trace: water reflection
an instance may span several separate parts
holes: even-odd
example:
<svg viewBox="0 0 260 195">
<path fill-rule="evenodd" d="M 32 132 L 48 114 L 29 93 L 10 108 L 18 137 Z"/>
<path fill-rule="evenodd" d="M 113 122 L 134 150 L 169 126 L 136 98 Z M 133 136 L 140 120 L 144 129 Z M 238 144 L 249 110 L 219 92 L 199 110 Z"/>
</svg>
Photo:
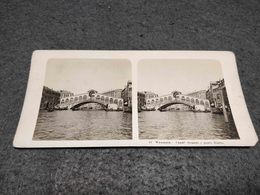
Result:
<svg viewBox="0 0 260 195">
<path fill-rule="evenodd" d="M 128 113 L 118 112 L 108 112 L 100 110 L 84 111 L 74 111 L 68 110 L 66 111 L 56 111 L 52 112 L 40 111 L 39 114 L 34 134 L 33 139 L 38 140 L 96 140 L 127 139 L 132 139 L 132 115 Z"/>
<path fill-rule="evenodd" d="M 210 113 L 201 113 L 174 111 L 176 112 L 164 112 L 155 111 L 151 112 L 142 112 L 138 114 L 139 122 L 139 135 L 140 139 L 238 139 L 239 137 L 235 126 L 231 116 L 229 117 L 231 122 L 226 123 L 223 115 L 214 114 Z"/>
</svg>

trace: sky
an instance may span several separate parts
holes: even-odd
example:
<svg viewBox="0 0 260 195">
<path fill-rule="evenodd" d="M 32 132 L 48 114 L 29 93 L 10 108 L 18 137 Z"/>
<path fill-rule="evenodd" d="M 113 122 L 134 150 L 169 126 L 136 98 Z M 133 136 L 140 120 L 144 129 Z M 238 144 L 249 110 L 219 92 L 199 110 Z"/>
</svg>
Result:
<svg viewBox="0 0 260 195">
<path fill-rule="evenodd" d="M 187 60 L 176 59 L 172 60 L 143 60 L 139 62 L 138 67 L 138 91 L 151 91 L 156 93 L 159 95 L 165 95 L 170 93 L 175 90 L 180 91 L 185 94 L 201 90 L 206 90 L 209 86 L 211 81 L 215 81 L 223 78 L 222 74 L 221 65 L 218 61 L 212 60 Z"/>
<path fill-rule="evenodd" d="M 55 90 L 67 90 L 72 92 L 76 94 L 84 93 L 91 89 L 96 90 L 101 93 L 113 89 L 123 89 L 125 86 L 128 80 L 131 80 L 131 65 L 129 61 L 120 59 L 116 60 L 104 60 L 96 59 L 98 60 L 86 59 L 52 59 L 48 61 L 46 71 L 45 77 L 45 81 L 44 85 Z"/>
</svg>

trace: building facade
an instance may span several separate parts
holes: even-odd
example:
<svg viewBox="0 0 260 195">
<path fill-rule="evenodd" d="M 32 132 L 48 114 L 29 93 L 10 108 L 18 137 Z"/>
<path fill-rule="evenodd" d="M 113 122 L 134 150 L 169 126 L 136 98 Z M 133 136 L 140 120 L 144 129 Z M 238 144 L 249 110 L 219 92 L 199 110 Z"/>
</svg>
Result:
<svg viewBox="0 0 260 195">
<path fill-rule="evenodd" d="M 189 96 L 201 99 L 206 99 L 206 90 L 202 90 L 198 91 L 187 94 L 185 95 Z"/>
<path fill-rule="evenodd" d="M 137 93 L 138 103 L 138 110 L 141 111 L 141 110 L 146 104 L 146 95 L 148 95 L 143 92 L 139 92 Z"/>
<path fill-rule="evenodd" d="M 61 99 L 69 97 L 74 96 L 74 93 L 73 93 L 69 91 L 63 90 L 58 91 L 60 92 L 60 97 Z"/>
<path fill-rule="evenodd" d="M 123 100 L 123 110 L 126 112 L 131 112 L 132 110 L 132 82 L 130 81 L 128 81 L 126 86 L 121 92 L 121 97 Z"/>
<path fill-rule="evenodd" d="M 157 94 L 153 92 L 147 91 L 142 91 L 144 92 L 139 92 L 145 95 L 145 99 L 153 98 L 158 97 L 158 94 Z"/>
<path fill-rule="evenodd" d="M 49 108 L 53 108 L 55 106 L 60 103 L 60 96 L 61 96 L 60 92 L 56 91 L 45 86 L 43 88 L 41 101 L 40 106 L 40 108 L 41 110 L 45 110 Z"/>
<path fill-rule="evenodd" d="M 112 90 L 102 93 L 102 95 L 104 95 L 116 98 L 121 98 L 122 92 L 124 90 L 120 89 L 115 89 L 117 90 Z"/>
<path fill-rule="evenodd" d="M 230 107 L 227 95 L 224 79 L 214 82 L 212 82 L 211 81 L 209 90 L 206 91 L 206 98 L 210 101 L 211 107 L 220 108 L 222 108 L 224 103 L 225 108 L 228 110 L 230 110 Z"/>
</svg>

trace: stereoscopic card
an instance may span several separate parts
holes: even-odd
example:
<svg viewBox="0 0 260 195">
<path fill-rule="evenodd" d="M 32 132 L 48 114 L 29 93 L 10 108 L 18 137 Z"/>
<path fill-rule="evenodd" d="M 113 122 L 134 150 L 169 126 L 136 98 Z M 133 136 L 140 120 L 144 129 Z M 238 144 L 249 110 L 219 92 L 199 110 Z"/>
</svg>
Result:
<svg viewBox="0 0 260 195">
<path fill-rule="evenodd" d="M 29 78 L 25 99 L 13 146 L 19 148 L 62 147 L 181 147 L 192 146 L 196 147 L 209 146 L 221 147 L 226 146 L 254 146 L 258 140 L 246 106 L 240 83 L 234 53 L 225 51 L 68 51 L 38 50 L 33 53 Z"/>
</svg>

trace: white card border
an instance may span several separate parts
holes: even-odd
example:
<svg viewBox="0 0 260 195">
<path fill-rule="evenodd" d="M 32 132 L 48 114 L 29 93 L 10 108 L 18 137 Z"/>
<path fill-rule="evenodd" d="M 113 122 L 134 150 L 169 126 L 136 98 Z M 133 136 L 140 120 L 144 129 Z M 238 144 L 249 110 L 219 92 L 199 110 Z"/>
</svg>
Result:
<svg viewBox="0 0 260 195">
<path fill-rule="evenodd" d="M 30 72 L 24 104 L 14 140 L 13 146 L 19 148 L 39 148 L 44 147 L 48 148 L 57 147 L 139 147 L 201 147 L 210 146 L 214 147 L 235 146 L 253 146 L 257 143 L 258 139 L 248 112 L 240 83 L 235 57 L 234 53 L 227 51 L 118 51 L 68 50 L 38 50 L 33 52 Z M 133 111 L 132 118 L 133 140 L 84 140 L 40 141 L 32 140 L 38 115 L 43 84 L 45 77 L 45 71 L 48 60 L 53 58 L 72 59 L 127 59 L 131 61 L 132 68 L 133 94 Z M 222 72 L 224 77 L 229 100 L 232 112 L 240 139 L 234 140 L 147 140 L 138 140 L 138 126 L 137 122 L 138 118 L 137 107 L 137 63 L 141 60 L 146 59 L 184 59 L 215 60 L 219 61 L 222 67 Z"/>
</svg>

